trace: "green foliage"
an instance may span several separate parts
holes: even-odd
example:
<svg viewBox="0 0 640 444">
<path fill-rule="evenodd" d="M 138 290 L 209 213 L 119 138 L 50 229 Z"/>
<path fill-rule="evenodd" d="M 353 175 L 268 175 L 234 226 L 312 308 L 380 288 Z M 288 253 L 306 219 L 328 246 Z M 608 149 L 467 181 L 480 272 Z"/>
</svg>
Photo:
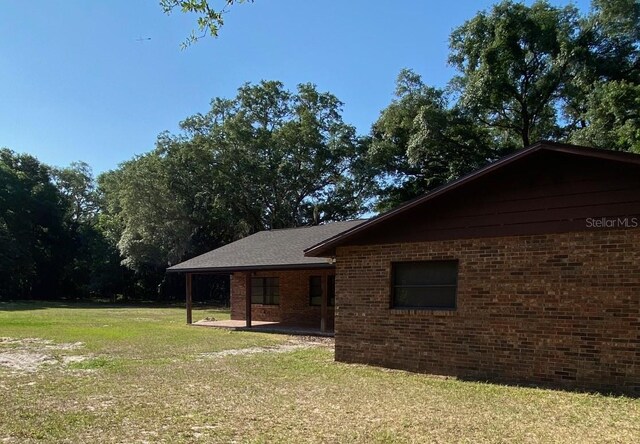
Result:
<svg viewBox="0 0 640 444">
<path fill-rule="evenodd" d="M 31 156 L 15 153 L 7 149 L 0 149 L 0 235 L 3 247 L 0 251 L 0 298 L 43 295 L 57 287 L 62 265 L 68 253 L 69 238 L 64 229 L 64 216 L 66 209 L 63 201 L 57 190 L 50 180 L 50 169 Z"/>
<path fill-rule="evenodd" d="M 98 179 L 104 200 L 104 224 L 113 228 L 110 234 L 124 257 L 123 263 L 131 269 L 140 270 L 145 266 L 164 268 L 168 263 L 177 261 L 184 253 L 189 236 L 193 226 L 179 202 L 169 188 L 170 180 L 164 158 L 157 152 L 152 152 L 122 164 L 118 170 L 104 174 Z"/>
<path fill-rule="evenodd" d="M 622 81 L 609 81 L 593 87 L 592 91 L 587 97 L 587 104 L 582 116 L 586 125 L 581 128 L 577 128 L 571 135 L 571 142 L 586 145 L 592 145 L 622 151 L 628 151 L 640 153 L 640 85 Z"/>
<path fill-rule="evenodd" d="M 376 174 L 379 188 L 377 209 L 382 210 L 389 209 L 475 169 L 495 157 L 488 132 L 479 126 L 458 106 L 450 107 L 444 91 L 424 85 L 419 75 L 405 69 L 397 76 L 396 97 L 389 107 L 385 109 L 373 127 L 367 155 L 372 169 Z"/>
<path fill-rule="evenodd" d="M 490 12 L 482 12 L 452 32 L 450 62 L 461 73 L 452 80 L 452 86 L 460 96 L 460 105 L 491 131 L 497 145 L 525 146 L 539 139 L 572 140 L 604 148 L 631 150 L 633 145 L 634 111 L 634 87 L 640 80 L 640 59 L 638 50 L 640 42 L 640 3 L 634 0 L 594 1 L 590 15 L 580 16 L 574 6 L 556 7 L 539 0 L 528 6 L 510 1 L 504 1 L 494 6 Z M 608 101 L 614 110 L 606 110 L 601 106 Z"/>
<path fill-rule="evenodd" d="M 163 10 L 167 14 L 171 14 L 173 10 L 178 9 L 183 13 L 192 13 L 197 15 L 197 26 L 199 34 L 192 30 L 190 35 L 181 45 L 184 50 L 187 47 L 208 35 L 213 37 L 217 37 L 220 29 L 224 24 L 224 15 L 227 11 L 227 8 L 238 3 L 253 2 L 253 0 L 223 0 L 223 5 L 219 8 L 213 8 L 208 0 L 160 0 L 160 4 Z"/>
<path fill-rule="evenodd" d="M 41 163 L 32 156 L 15 153 L 3 148 L 0 152 L 0 242 L 3 247 L 0 251 L 0 299 L 31 298 L 68 298 L 87 297 L 91 295 L 111 295 L 124 290 L 126 271 L 119 264 L 120 258 L 115 247 L 103 234 L 97 222 L 98 205 L 94 180 L 89 167 L 83 163 L 74 163 L 69 168 L 53 169 Z"/>
<path fill-rule="evenodd" d="M 640 82 L 640 3 L 636 0 L 592 0 L 593 12 L 583 22 L 583 31 L 588 37 L 588 42 L 592 49 L 586 61 L 589 71 L 594 79 L 605 80 Z"/>
<path fill-rule="evenodd" d="M 640 3 L 634 0 L 594 1 L 589 15 L 581 16 L 574 6 L 558 7 L 539 0 L 529 6 L 511 1 L 503 1 L 480 13 L 453 31 L 450 40 L 450 62 L 458 71 L 447 91 L 423 85 L 419 76 L 408 70 L 402 71 L 397 81 L 396 97 L 373 126 L 369 140 L 368 161 L 378 181 L 378 209 L 388 209 L 460 176 L 501 155 L 543 139 L 566 141 L 608 149 L 639 152 L 640 123 L 638 119 L 640 74 Z"/>
<path fill-rule="evenodd" d="M 256 85 L 245 84 L 234 99 L 213 99 L 209 113 L 191 116 L 181 123 L 182 135 L 161 134 L 155 151 L 120 165 L 119 169 L 101 176 L 99 182 L 105 205 L 103 219 L 124 258 L 124 264 L 139 273 L 155 270 L 160 278 L 165 267 L 262 229 L 290 227 L 351 218 L 365 209 L 366 182 L 354 168 L 360 147 L 353 127 L 344 123 L 340 115 L 341 103 L 331 94 L 318 92 L 312 84 L 302 84 L 293 92 L 286 90 L 280 82 L 264 81 Z"/>
<path fill-rule="evenodd" d="M 92 222 L 97 214 L 98 207 L 96 189 L 91 167 L 86 162 L 73 162 L 69 167 L 63 168 L 56 168 L 52 170 L 53 181 L 67 202 L 67 206 L 70 212 L 67 216 L 73 223 L 78 224 L 85 222 Z"/>
<path fill-rule="evenodd" d="M 358 142 L 353 127 L 344 123 L 340 115 L 341 104 L 336 97 L 328 93 L 319 93 L 312 84 L 301 84 L 295 93 L 285 90 L 280 82 L 264 81 L 257 85 L 246 84 L 240 88 L 234 100 L 215 99 L 208 114 L 189 117 L 180 125 L 185 132 L 184 138 L 166 138 L 164 147 L 171 156 L 184 147 L 197 157 L 198 165 L 211 164 L 210 180 L 196 185 L 200 188 L 214 186 L 218 189 L 209 189 L 209 198 L 217 196 L 217 205 L 240 216 L 240 222 L 251 232 L 261 229 L 289 227 L 349 218 L 363 210 L 363 202 L 353 181 L 354 175 L 351 167 L 358 154 Z M 208 157 L 209 162 L 202 161 Z"/>
<path fill-rule="evenodd" d="M 609 149 L 640 152 L 638 142 L 638 129 L 640 125 L 638 114 L 640 78 L 640 3 L 634 0 L 594 0 L 593 11 L 582 23 L 584 45 L 588 46 L 581 68 L 573 79 L 567 92 L 565 112 L 568 125 L 568 139 L 574 142 Z"/>
<path fill-rule="evenodd" d="M 553 138 L 559 132 L 556 109 L 561 102 L 567 83 L 572 79 L 581 53 L 577 48 L 580 39 L 578 11 L 574 6 L 555 7 L 544 1 L 537 1 L 530 6 L 510 1 L 504 1 L 493 6 L 490 12 L 482 12 L 452 32 L 450 62 L 461 73 L 453 79 L 452 85 L 460 95 L 460 105 L 471 112 L 482 124 L 491 129 L 498 143 L 526 146 L 536 140 Z"/>
</svg>

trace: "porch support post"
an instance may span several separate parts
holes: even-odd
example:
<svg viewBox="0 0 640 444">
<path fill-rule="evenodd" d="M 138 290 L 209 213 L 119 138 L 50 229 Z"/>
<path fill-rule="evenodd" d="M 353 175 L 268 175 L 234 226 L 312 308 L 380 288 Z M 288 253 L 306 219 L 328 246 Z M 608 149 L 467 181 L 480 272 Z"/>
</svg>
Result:
<svg viewBox="0 0 640 444">
<path fill-rule="evenodd" d="M 321 310 L 321 323 L 320 328 L 323 333 L 327 331 L 328 303 L 328 275 L 324 275 L 321 287 L 322 287 Z"/>
<path fill-rule="evenodd" d="M 252 273 L 248 270 L 246 273 L 245 285 L 246 305 L 245 313 L 246 321 L 246 327 L 252 327 L 252 314 L 251 312 L 252 306 L 251 302 L 252 298 L 252 276 L 251 278 Z"/>
<path fill-rule="evenodd" d="M 192 274 L 187 272 L 186 277 L 186 304 L 187 324 L 192 324 Z"/>
</svg>

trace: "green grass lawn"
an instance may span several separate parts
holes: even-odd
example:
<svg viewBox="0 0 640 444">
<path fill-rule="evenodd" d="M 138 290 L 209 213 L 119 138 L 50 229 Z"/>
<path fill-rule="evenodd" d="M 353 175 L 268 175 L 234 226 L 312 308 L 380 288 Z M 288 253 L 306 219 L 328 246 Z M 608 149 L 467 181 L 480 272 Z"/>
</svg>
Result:
<svg viewBox="0 0 640 444">
<path fill-rule="evenodd" d="M 594 442 L 640 442 L 640 400 L 635 399 L 467 382 L 364 366 L 334 363 L 332 349 L 324 344 L 306 344 L 286 336 L 219 330 L 185 325 L 183 308 L 119 307 L 30 303 L 0 303 L 0 361 L 13 358 L 14 367 L 0 366 L 0 443 L 49 442 L 101 442 L 126 443 L 141 442 L 329 442 L 397 443 L 447 442 Z M 194 318 L 228 319 L 228 313 L 211 310 L 195 310 Z M 35 356 L 43 361 L 38 368 L 19 367 Z M 250 348 L 254 353 L 215 353 Z"/>
</svg>

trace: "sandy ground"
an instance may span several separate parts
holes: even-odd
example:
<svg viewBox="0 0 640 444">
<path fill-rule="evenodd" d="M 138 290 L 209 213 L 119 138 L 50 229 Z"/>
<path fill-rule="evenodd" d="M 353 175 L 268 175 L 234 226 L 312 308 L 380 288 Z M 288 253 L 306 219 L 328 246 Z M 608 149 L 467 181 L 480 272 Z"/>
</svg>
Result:
<svg viewBox="0 0 640 444">
<path fill-rule="evenodd" d="M 301 337 L 295 337 L 283 344 L 267 347 L 252 347 L 246 348 L 225 350 L 217 352 L 206 353 L 202 353 L 197 356 L 200 358 L 218 358 L 228 356 L 247 355 L 261 353 L 284 353 L 294 351 L 300 349 L 304 349 L 314 347 L 334 347 L 334 342 L 333 338 L 314 337 L 299 336 Z"/>
<path fill-rule="evenodd" d="M 61 355 L 55 352 L 63 351 L 68 352 L 82 349 L 84 344 L 80 342 L 72 343 L 55 343 L 49 340 L 38 338 L 18 338 L 0 337 L 0 367 L 4 367 L 14 372 L 21 373 L 35 372 L 47 366 L 64 366 L 72 363 L 81 362 L 89 358 L 89 356 L 81 355 Z M 226 356 L 247 355 L 261 353 L 284 353 L 312 347 L 333 347 L 334 343 L 333 338 L 300 336 L 293 337 L 283 344 L 270 347 L 254 347 L 226 350 L 215 352 L 198 354 L 199 359 L 221 358 Z"/>
<path fill-rule="evenodd" d="M 60 356 L 55 352 L 79 350 L 85 345 L 81 342 L 71 343 L 61 343 L 57 344 L 49 340 L 38 338 L 16 338 L 0 337 L 0 367 L 4 367 L 16 372 L 34 372 L 47 365 L 64 365 L 75 362 L 80 362 L 88 358 L 82 355 L 70 355 Z"/>
</svg>

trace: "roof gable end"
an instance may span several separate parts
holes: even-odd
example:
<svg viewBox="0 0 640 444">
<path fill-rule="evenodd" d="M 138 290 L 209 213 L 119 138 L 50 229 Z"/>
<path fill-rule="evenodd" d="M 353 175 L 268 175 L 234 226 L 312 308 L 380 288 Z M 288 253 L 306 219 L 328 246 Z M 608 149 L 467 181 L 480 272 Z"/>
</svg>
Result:
<svg viewBox="0 0 640 444">
<path fill-rule="evenodd" d="M 559 143 L 542 141 L 500 159 L 484 167 L 406 203 L 396 208 L 371 219 L 364 223 L 325 240 L 305 250 L 305 255 L 314 257 L 333 256 L 336 247 L 348 244 L 356 237 L 360 237 L 388 221 L 399 218 L 410 210 L 427 205 L 432 201 L 445 199 L 456 191 L 465 188 L 482 180 L 499 174 L 524 161 L 535 158 L 537 153 L 555 153 L 568 156 L 577 160 L 581 159 L 585 161 L 596 160 L 618 162 L 622 165 L 640 166 L 640 155 L 628 153 L 617 152 Z"/>
</svg>

